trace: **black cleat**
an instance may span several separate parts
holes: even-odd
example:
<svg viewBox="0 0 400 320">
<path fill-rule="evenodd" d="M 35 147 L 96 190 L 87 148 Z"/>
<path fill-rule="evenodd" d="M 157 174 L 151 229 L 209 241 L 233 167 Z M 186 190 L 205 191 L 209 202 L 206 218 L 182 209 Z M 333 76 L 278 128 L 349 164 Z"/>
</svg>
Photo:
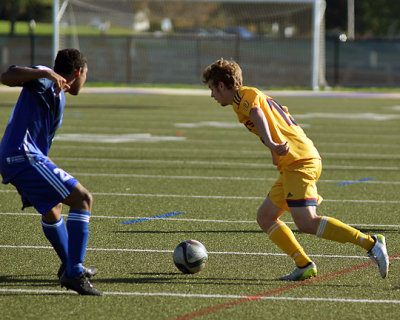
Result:
<svg viewBox="0 0 400 320">
<path fill-rule="evenodd" d="M 103 295 L 103 293 L 95 288 L 84 275 L 85 274 L 81 274 L 73 278 L 67 278 L 65 272 L 61 276 L 60 280 L 61 286 L 74 291 L 81 295 L 90 295 L 99 296 Z"/>
<path fill-rule="evenodd" d="M 98 272 L 98 269 L 96 268 L 87 267 L 83 266 L 83 268 L 84 276 L 88 278 L 94 277 Z M 61 264 L 57 273 L 57 276 L 60 280 L 66 268 L 64 264 Z"/>
</svg>

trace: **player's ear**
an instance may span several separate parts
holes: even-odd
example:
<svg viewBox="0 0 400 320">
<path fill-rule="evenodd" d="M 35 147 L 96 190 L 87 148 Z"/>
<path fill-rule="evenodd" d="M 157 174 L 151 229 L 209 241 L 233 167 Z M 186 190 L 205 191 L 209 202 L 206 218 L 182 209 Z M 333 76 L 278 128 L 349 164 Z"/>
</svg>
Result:
<svg viewBox="0 0 400 320">
<path fill-rule="evenodd" d="M 75 70 L 75 76 L 76 78 L 80 78 L 80 77 L 82 73 L 82 67 L 80 67 L 80 68 Z"/>
</svg>

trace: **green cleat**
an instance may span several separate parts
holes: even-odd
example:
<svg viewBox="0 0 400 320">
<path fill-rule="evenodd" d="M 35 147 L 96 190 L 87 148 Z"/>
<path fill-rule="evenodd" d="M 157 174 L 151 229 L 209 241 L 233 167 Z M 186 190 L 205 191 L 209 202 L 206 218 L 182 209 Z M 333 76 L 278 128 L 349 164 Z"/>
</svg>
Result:
<svg viewBox="0 0 400 320">
<path fill-rule="evenodd" d="M 309 264 L 304 267 L 301 268 L 296 266 L 296 267 L 293 272 L 287 275 L 283 276 L 279 278 L 280 280 L 293 281 L 301 281 L 305 280 L 309 278 L 316 277 L 317 275 L 317 268 L 314 262 L 310 262 Z"/>
</svg>

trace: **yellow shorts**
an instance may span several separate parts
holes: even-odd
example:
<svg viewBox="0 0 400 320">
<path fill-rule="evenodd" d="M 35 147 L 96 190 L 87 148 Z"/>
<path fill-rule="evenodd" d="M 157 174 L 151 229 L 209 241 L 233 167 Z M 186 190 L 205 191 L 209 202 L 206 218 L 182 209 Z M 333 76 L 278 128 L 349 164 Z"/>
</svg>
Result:
<svg viewBox="0 0 400 320">
<path fill-rule="evenodd" d="M 281 168 L 279 178 L 272 187 L 268 196 L 273 203 L 278 207 L 284 210 L 289 211 L 290 206 L 291 207 L 318 206 L 322 201 L 322 197 L 318 193 L 316 184 L 320 176 L 322 168 L 321 161 L 320 159 L 308 159 L 310 160 L 299 161 L 287 167 Z"/>
</svg>

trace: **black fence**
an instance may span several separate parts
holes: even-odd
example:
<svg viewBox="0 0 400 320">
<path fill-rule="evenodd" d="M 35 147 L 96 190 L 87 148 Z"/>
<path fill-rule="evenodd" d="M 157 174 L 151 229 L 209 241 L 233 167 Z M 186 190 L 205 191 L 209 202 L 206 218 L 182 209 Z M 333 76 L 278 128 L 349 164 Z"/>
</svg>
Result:
<svg viewBox="0 0 400 320">
<path fill-rule="evenodd" d="M 79 48 L 87 57 L 89 62 L 88 82 L 107 82 L 137 84 L 151 83 L 158 84 L 200 84 L 202 68 L 221 57 L 235 59 L 242 67 L 246 84 L 265 87 L 311 87 L 311 41 L 302 39 L 273 39 L 262 37 L 243 39 L 235 37 L 214 37 L 174 35 L 167 36 L 145 35 L 124 37 L 107 36 L 79 37 Z M 329 86 L 356 87 L 400 87 L 400 40 L 369 40 L 346 42 L 341 42 L 335 39 L 327 39 L 326 44 L 326 79 Z M 39 36 L 32 37 L 26 36 L 0 36 L 0 67 L 3 71 L 11 64 L 25 65 L 40 64 L 51 66 L 51 37 Z M 69 39 L 63 39 L 65 47 L 73 46 Z"/>
</svg>

